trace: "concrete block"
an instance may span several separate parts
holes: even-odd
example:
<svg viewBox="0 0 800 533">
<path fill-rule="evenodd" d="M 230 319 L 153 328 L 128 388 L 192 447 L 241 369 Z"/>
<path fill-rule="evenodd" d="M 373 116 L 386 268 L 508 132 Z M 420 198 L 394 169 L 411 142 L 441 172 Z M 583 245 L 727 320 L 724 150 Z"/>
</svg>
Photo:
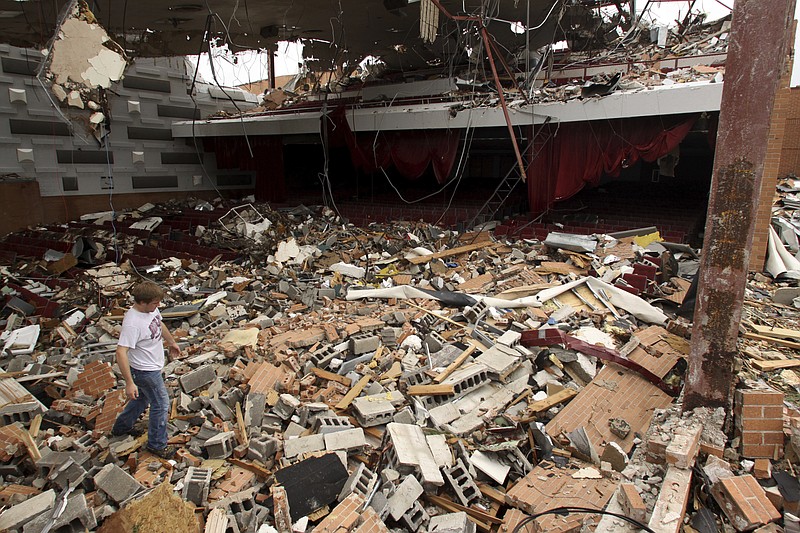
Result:
<svg viewBox="0 0 800 533">
<path fill-rule="evenodd" d="M 499 381 L 504 381 L 521 363 L 522 359 L 517 351 L 504 345 L 498 344 L 485 351 L 475 359 L 475 363 L 485 365 L 490 376 Z"/>
<path fill-rule="evenodd" d="M 317 433 L 322 434 L 332 433 L 349 429 L 353 427 L 348 417 L 336 416 L 321 416 L 316 418 L 316 429 Z"/>
<path fill-rule="evenodd" d="M 380 346 L 380 337 L 376 335 L 372 335 L 367 333 L 362 333 L 350 337 L 350 348 L 354 355 L 358 355 L 373 352 Z"/>
<path fill-rule="evenodd" d="M 362 450 L 366 445 L 366 441 L 363 429 L 359 427 L 325 434 L 323 436 L 326 450 L 331 451 L 343 450 L 349 452 Z"/>
<path fill-rule="evenodd" d="M 216 378 L 216 373 L 212 365 L 204 365 L 180 377 L 179 380 L 181 386 L 184 392 L 188 394 L 203 387 L 213 382 Z"/>
<path fill-rule="evenodd" d="M 70 497 L 67 501 L 65 509 L 52 525 L 51 531 L 73 531 L 94 530 L 97 525 L 96 518 L 93 509 L 88 506 L 85 497 L 83 493 L 78 493 Z M 25 524 L 23 528 L 23 533 L 39 533 L 51 522 L 52 518 L 50 513 L 43 513 Z"/>
<path fill-rule="evenodd" d="M 391 466 L 399 471 L 403 472 L 402 468 L 416 470 L 420 473 L 424 484 L 431 486 L 440 486 L 444 485 L 444 480 L 428 445 L 424 434 L 419 426 L 413 425 L 390 423 L 386 428 L 393 446 L 389 453 Z"/>
<path fill-rule="evenodd" d="M 405 524 L 409 531 L 419 531 L 422 526 L 429 521 L 429 516 L 422 505 L 416 499 L 413 503 L 412 508 L 407 511 L 402 517 L 401 521 Z"/>
<path fill-rule="evenodd" d="M 211 459 L 223 459 L 229 457 L 233 450 L 235 438 L 234 432 L 229 431 L 220 433 L 206 440 L 203 445 Z"/>
<path fill-rule="evenodd" d="M 365 498 L 371 494 L 377 480 L 378 476 L 367 468 L 364 463 L 358 463 L 358 465 L 348 479 L 341 491 L 338 497 L 338 501 L 341 501 L 352 493 L 356 493 Z"/>
<path fill-rule="evenodd" d="M 429 533 L 476 533 L 476 525 L 470 520 L 465 512 L 459 512 L 457 513 L 450 513 L 438 515 L 430 518 L 428 529 Z"/>
<path fill-rule="evenodd" d="M 182 491 L 182 496 L 185 500 L 190 501 L 199 506 L 205 505 L 211 483 L 212 469 L 204 468 L 189 467 L 183 480 L 184 484 Z"/>
<path fill-rule="evenodd" d="M 404 396 L 397 391 L 391 391 L 384 394 L 359 397 L 352 401 L 353 413 L 360 426 L 365 427 L 371 427 L 391 422 L 393 416 L 396 410 L 396 406 L 401 405 L 405 400 Z"/>
<path fill-rule="evenodd" d="M 461 504 L 465 506 L 469 506 L 476 501 L 481 498 L 481 493 L 475 482 L 461 458 L 459 458 L 454 466 L 450 468 L 444 468 L 442 471 L 446 480 L 455 493 Z"/>
<path fill-rule="evenodd" d="M 123 502 L 138 492 L 142 487 L 138 481 L 125 471 L 115 464 L 111 463 L 103 467 L 93 478 L 97 488 L 101 490 L 108 495 L 110 499 L 119 504 Z"/>
<path fill-rule="evenodd" d="M 281 394 L 277 404 L 273 407 L 272 412 L 279 416 L 283 420 L 288 420 L 294 414 L 296 410 L 301 404 L 300 400 L 289 394 Z"/>
<path fill-rule="evenodd" d="M 51 489 L 32 497 L 7 509 L 0 516 L 0 531 L 14 530 L 20 527 L 40 514 L 52 509 L 55 503 L 56 496 L 54 491 Z"/>
<path fill-rule="evenodd" d="M 288 458 L 292 458 L 302 454 L 325 450 L 325 435 L 311 435 L 304 437 L 289 439 L 284 442 L 284 457 Z"/>
<path fill-rule="evenodd" d="M 390 516 L 395 520 L 400 520 L 403 515 L 411 509 L 416 501 L 424 492 L 422 485 L 418 482 L 416 478 L 412 476 L 408 476 L 403 481 L 396 489 L 395 493 L 390 497 L 388 503 Z"/>
</svg>

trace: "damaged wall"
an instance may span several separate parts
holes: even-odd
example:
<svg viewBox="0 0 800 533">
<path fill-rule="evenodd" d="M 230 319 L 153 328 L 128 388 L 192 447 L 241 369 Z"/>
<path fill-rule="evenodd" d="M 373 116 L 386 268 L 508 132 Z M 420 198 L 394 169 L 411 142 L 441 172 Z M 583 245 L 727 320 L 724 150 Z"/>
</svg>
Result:
<svg viewBox="0 0 800 533">
<path fill-rule="evenodd" d="M 35 75 L 43 58 L 38 51 L 0 45 L 0 67 L 5 85 L 0 91 L 0 174 L 36 180 L 41 200 L 27 202 L 23 216 L 14 217 L 15 229 L 40 222 L 44 211 L 47 222 L 64 221 L 65 209 L 71 218 L 83 213 L 108 208 L 109 170 L 113 179 L 113 199 L 115 207 L 141 205 L 150 194 L 157 202 L 168 197 L 197 196 L 214 190 L 198 162 L 195 148 L 190 139 L 172 139 L 172 122 L 207 116 L 218 111 L 232 109 L 230 101 L 211 97 L 206 84 L 197 88 L 198 111 L 186 91 L 192 80 L 186 73 L 185 58 L 141 59 L 129 67 L 122 82 L 112 84 L 108 103 L 112 118 L 109 152 L 99 147 L 95 139 L 79 128 L 73 133 L 59 115 Z M 214 154 L 202 154 L 202 160 L 206 170 L 221 191 L 249 189 L 254 185 L 254 173 L 238 171 L 217 171 Z M 240 107 L 247 108 L 256 102 L 238 101 Z M 129 202 L 123 195 L 133 195 Z"/>
</svg>

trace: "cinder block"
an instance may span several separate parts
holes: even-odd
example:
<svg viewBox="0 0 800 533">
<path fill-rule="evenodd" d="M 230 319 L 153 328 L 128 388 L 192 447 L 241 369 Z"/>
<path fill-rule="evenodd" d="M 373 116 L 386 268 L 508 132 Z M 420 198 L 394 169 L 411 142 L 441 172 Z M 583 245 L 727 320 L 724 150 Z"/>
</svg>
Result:
<svg viewBox="0 0 800 533">
<path fill-rule="evenodd" d="M 343 450 L 349 452 L 362 450 L 366 444 L 366 441 L 363 429 L 359 427 L 331 433 L 327 433 L 323 435 L 326 450 L 331 451 Z"/>
<path fill-rule="evenodd" d="M 123 502 L 138 492 L 142 487 L 139 482 L 126 472 L 115 464 L 111 463 L 103 467 L 93 478 L 96 486 L 111 498 L 114 502 L 119 503 Z"/>
<path fill-rule="evenodd" d="M 428 533 L 475 533 L 476 529 L 476 525 L 470 520 L 465 512 L 459 512 L 457 513 L 450 513 L 438 515 L 430 518 L 428 529 Z"/>
<path fill-rule="evenodd" d="M 362 333 L 350 337 L 350 348 L 354 355 L 360 355 L 377 350 L 380 345 L 380 337 L 376 335 L 372 335 L 367 333 Z"/>
<path fill-rule="evenodd" d="M 408 476 L 403 481 L 396 489 L 394 494 L 389 499 L 389 514 L 395 520 L 400 520 L 406 512 L 412 509 L 417 500 L 424 492 L 422 485 L 418 482 L 416 478 L 412 476 Z"/>
<path fill-rule="evenodd" d="M 54 491 L 51 489 L 34 496 L 5 510 L 0 516 L 0 531 L 5 531 L 17 529 L 38 515 L 51 509 L 55 503 L 56 496 Z"/>
<path fill-rule="evenodd" d="M 233 451 L 235 435 L 234 432 L 229 431 L 220 433 L 206 440 L 203 445 L 211 459 L 223 459 L 229 457 Z"/>
<path fill-rule="evenodd" d="M 180 377 L 179 381 L 184 392 L 188 394 L 200 388 L 213 382 L 216 378 L 216 373 L 213 367 L 209 365 L 204 365 Z"/>
<path fill-rule="evenodd" d="M 182 496 L 185 500 L 190 501 L 199 506 L 203 506 L 208 496 L 212 473 L 212 469 L 203 468 L 189 467 L 183 480 L 184 484 L 182 492 Z"/>
<path fill-rule="evenodd" d="M 467 507 L 482 497 L 480 490 L 469 473 L 467 468 L 460 457 L 453 467 L 441 469 L 444 477 L 455 493 L 457 497 L 463 506 Z"/>
</svg>

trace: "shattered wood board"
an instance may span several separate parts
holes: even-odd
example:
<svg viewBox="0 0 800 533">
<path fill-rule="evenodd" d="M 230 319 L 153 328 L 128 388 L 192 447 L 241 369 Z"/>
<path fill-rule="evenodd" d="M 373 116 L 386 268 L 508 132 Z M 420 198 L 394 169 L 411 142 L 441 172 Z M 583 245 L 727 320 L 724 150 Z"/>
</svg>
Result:
<svg viewBox="0 0 800 533">
<path fill-rule="evenodd" d="M 606 444 L 612 442 L 618 443 L 627 454 L 631 451 L 636 434 L 643 435 L 649 426 L 655 409 L 664 409 L 672 402 L 673 398 L 634 372 L 613 364 L 609 364 L 600 370 L 593 380 L 565 407 L 546 426 L 547 433 L 553 437 L 583 427 L 599 455 L 601 455 Z M 610 431 L 608 420 L 612 418 L 623 418 L 632 428 L 626 439 L 621 439 Z"/>
<path fill-rule="evenodd" d="M 0 379 L 0 407 L 6 406 L 6 405 L 26 402 L 34 399 L 30 392 L 21 385 L 13 378 Z"/>
<path fill-rule="evenodd" d="M 518 481 L 506 494 L 506 503 L 529 514 L 537 513 L 563 506 L 575 506 L 599 509 L 603 509 L 616 489 L 617 483 L 610 478 L 590 479 L 576 479 L 572 477 L 582 465 L 569 465 L 565 468 L 558 468 L 549 463 L 541 463 L 526 476 Z M 565 516 L 548 515 L 537 520 L 538 530 L 551 533 L 579 531 L 587 515 L 576 513 Z"/>
</svg>

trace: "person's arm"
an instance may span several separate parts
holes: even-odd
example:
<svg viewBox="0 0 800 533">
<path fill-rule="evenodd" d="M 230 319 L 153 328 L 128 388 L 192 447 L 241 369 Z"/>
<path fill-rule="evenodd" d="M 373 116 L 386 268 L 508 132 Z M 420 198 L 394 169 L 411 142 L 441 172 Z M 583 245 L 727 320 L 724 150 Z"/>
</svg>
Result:
<svg viewBox="0 0 800 533">
<path fill-rule="evenodd" d="M 169 331 L 165 324 L 161 322 L 162 337 L 166 340 L 166 343 L 169 350 L 170 359 L 174 359 L 178 357 L 181 353 L 180 348 L 178 344 L 175 340 L 173 336 Z"/>
<path fill-rule="evenodd" d="M 122 374 L 126 384 L 126 394 L 129 399 L 137 399 L 139 395 L 138 388 L 134 382 L 131 374 L 128 356 L 129 347 L 118 345 L 116 349 L 116 358 L 119 369 Z"/>
</svg>

